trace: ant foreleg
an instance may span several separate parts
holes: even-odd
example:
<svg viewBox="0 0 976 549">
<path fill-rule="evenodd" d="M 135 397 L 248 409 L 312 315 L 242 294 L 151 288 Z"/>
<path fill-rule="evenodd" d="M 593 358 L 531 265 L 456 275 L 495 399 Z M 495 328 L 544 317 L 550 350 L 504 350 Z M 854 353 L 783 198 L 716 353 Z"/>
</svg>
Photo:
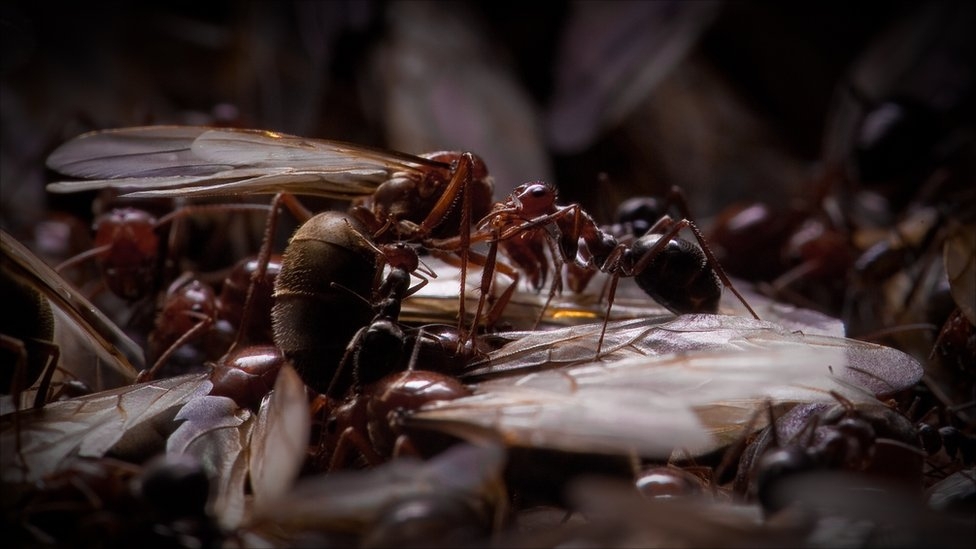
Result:
<svg viewBox="0 0 976 549">
<path fill-rule="evenodd" d="M 460 295 L 458 309 L 458 327 L 462 330 L 465 316 L 465 304 L 464 291 L 466 283 L 468 256 L 471 243 L 471 215 L 472 201 L 470 189 L 472 173 L 475 161 L 472 153 L 464 153 L 458 160 L 450 181 L 443 193 L 428 215 L 419 225 L 422 235 L 427 236 L 448 216 L 460 193 L 461 199 L 461 218 L 458 229 L 459 243 L 459 254 L 461 259 L 460 282 Z"/>
<path fill-rule="evenodd" d="M 247 289 L 237 334 L 225 356 L 230 356 L 243 342 L 244 334 L 248 333 L 251 317 L 252 302 L 254 301 L 257 287 L 265 278 L 268 266 L 271 260 L 272 250 L 280 207 L 284 205 L 301 224 L 307 221 L 314 215 L 293 195 L 283 192 L 275 195 L 270 205 L 261 246 L 258 253 L 257 267 L 253 273 Z"/>
<path fill-rule="evenodd" d="M 370 443 L 362 433 L 350 426 L 345 429 L 339 436 L 336 446 L 329 461 L 327 472 L 333 472 L 338 470 L 343 466 L 347 464 L 352 456 L 351 452 L 356 449 L 370 466 L 376 466 L 384 462 L 383 458 L 372 448 Z"/>
</svg>

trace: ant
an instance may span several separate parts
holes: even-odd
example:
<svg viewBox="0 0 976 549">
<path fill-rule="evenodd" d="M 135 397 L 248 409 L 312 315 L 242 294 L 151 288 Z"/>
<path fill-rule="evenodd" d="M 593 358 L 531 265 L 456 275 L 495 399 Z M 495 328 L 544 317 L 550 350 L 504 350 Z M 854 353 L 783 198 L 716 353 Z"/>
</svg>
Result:
<svg viewBox="0 0 976 549">
<path fill-rule="evenodd" d="M 427 283 L 426 279 L 414 286 L 410 287 L 410 275 L 418 269 L 418 258 L 412 248 L 400 246 L 377 248 L 364 239 L 368 247 L 372 246 L 390 266 L 389 272 L 375 293 L 372 305 L 375 315 L 370 323 L 357 331 L 350 341 L 328 388 L 319 404 L 326 418 L 321 435 L 322 440 L 316 452 L 320 460 L 328 459 L 327 470 L 331 471 L 348 464 L 355 450 L 370 466 L 383 462 L 386 456 L 396 456 L 407 451 L 418 453 L 411 436 L 402 429 L 397 418 L 409 411 L 436 400 L 448 400 L 470 395 L 471 391 L 453 376 L 433 371 L 412 369 L 419 353 L 422 334 L 415 337 L 415 347 L 406 370 L 400 370 L 404 347 L 408 339 L 398 322 L 402 300 Z M 338 388 L 346 388 L 346 395 L 341 401 L 330 397 L 338 392 Z M 333 281 L 332 286 L 338 289 L 339 285 Z"/>
<path fill-rule="evenodd" d="M 540 181 L 518 186 L 505 203 L 497 203 L 491 213 L 480 222 L 475 240 L 488 241 L 489 247 L 475 322 L 483 311 L 493 278 L 491 274 L 499 246 L 525 271 L 535 273 L 548 267 L 544 249 L 547 245 L 558 265 L 569 264 L 583 270 L 611 274 L 607 307 L 612 306 L 618 279 L 622 276 L 632 277 L 648 295 L 676 314 L 708 312 L 717 312 L 722 285 L 731 290 L 757 320 L 757 315 L 735 288 L 712 253 L 699 229 L 687 216 L 676 220 L 665 214 L 631 244 L 625 244 L 600 227 L 579 204 L 558 205 L 556 187 Z M 511 297 L 518 280 L 516 275 L 512 284 L 505 290 L 488 315 L 489 320 L 495 319 Z M 677 237 L 679 232 L 686 228 L 692 231 L 699 245 Z M 561 289 L 561 278 L 555 276 L 549 298 Z M 530 280 L 541 287 L 545 276 L 535 276 Z M 602 344 L 602 336 L 597 346 L 597 355 Z"/>
<path fill-rule="evenodd" d="M 129 207 L 115 208 L 97 217 L 94 223 L 94 247 L 60 263 L 55 269 L 59 274 L 90 259 L 94 259 L 99 268 L 105 285 L 113 294 L 126 301 L 136 301 L 155 291 L 158 280 L 157 273 L 162 245 L 159 231 L 175 220 L 202 213 L 217 211 L 267 211 L 268 207 L 260 204 L 212 204 L 183 206 L 158 218 L 146 210 Z"/>
<path fill-rule="evenodd" d="M 458 314 L 460 332 L 466 321 L 464 292 L 469 262 L 482 266 L 481 295 L 472 328 L 478 326 L 496 269 L 513 280 L 487 317 L 486 325 L 493 325 L 516 287 L 519 275 L 516 269 L 496 260 L 499 245 L 539 285 L 549 266 L 544 254 L 547 246 L 554 261 L 619 276 L 634 276 L 652 296 L 677 312 L 714 311 L 720 291 L 718 280 L 737 294 L 688 216 L 677 221 L 663 218 L 654 226 L 657 236 L 645 235 L 631 246 L 623 246 L 597 226 L 578 204 L 558 206 L 554 187 L 532 182 L 520 187 L 504 202 L 492 203 L 493 182 L 482 160 L 470 152 L 438 152 L 417 156 L 337 142 L 286 135 L 268 131 L 177 126 L 125 128 L 88 133 L 64 144 L 47 159 L 51 168 L 73 176 L 106 179 L 55 183 L 47 187 L 55 193 L 107 187 L 133 190 L 131 196 L 211 196 L 232 194 L 296 192 L 353 201 L 348 213 L 379 243 L 405 241 L 420 244 L 436 255 L 459 257 L 461 280 Z M 686 243 L 675 236 L 684 228 L 690 228 L 701 246 Z M 119 154 L 120 142 L 140 152 L 138 159 Z M 478 242 L 490 244 L 487 256 L 474 252 L 470 247 Z M 353 306 L 354 314 L 367 317 L 369 308 Z M 157 174 L 160 163 L 168 166 L 164 174 Z M 325 319 L 321 319 L 326 330 L 335 327 Z M 472 336 L 473 328 L 462 339 Z"/>
<path fill-rule="evenodd" d="M 745 493 L 748 485 L 768 513 L 781 509 L 784 503 L 775 499 L 776 486 L 783 479 L 792 475 L 823 469 L 836 469 L 868 473 L 909 483 L 921 481 L 923 453 L 916 429 L 904 414 L 884 404 L 855 404 L 838 393 L 830 391 L 837 404 L 815 403 L 797 406 L 777 421 L 772 416 L 772 409 L 768 408 L 769 426 L 747 449 L 741 459 L 735 483 L 737 492 Z M 788 442 L 780 442 L 785 433 Z"/>
<path fill-rule="evenodd" d="M 281 259 L 273 255 L 261 269 L 261 276 L 256 275 L 259 259 L 246 258 L 238 262 L 227 275 L 218 294 L 211 285 L 204 282 L 191 273 L 185 273 L 172 283 L 165 294 L 161 308 L 155 318 L 154 325 L 148 336 L 147 353 L 151 367 L 140 374 L 140 382 L 156 378 L 174 355 L 189 342 L 199 342 L 202 346 L 203 358 L 213 360 L 223 355 L 233 341 L 244 339 L 255 344 L 270 344 L 272 340 L 270 324 L 273 284 L 281 268 Z M 193 351 L 188 350 L 190 363 L 202 363 Z M 245 309 L 253 309 L 257 312 L 245 316 Z"/>
</svg>

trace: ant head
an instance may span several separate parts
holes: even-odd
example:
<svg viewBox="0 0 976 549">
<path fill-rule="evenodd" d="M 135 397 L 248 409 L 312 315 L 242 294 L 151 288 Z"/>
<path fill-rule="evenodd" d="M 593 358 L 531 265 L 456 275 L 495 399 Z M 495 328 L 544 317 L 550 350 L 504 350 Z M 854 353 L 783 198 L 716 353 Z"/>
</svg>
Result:
<svg viewBox="0 0 976 549">
<path fill-rule="evenodd" d="M 514 190 L 510 198 L 514 205 L 521 210 L 524 216 L 532 217 L 546 213 L 554 206 L 557 198 L 557 190 L 553 185 L 539 181 L 522 184 Z"/>
<path fill-rule="evenodd" d="M 402 242 L 380 245 L 380 251 L 387 264 L 392 268 L 401 269 L 411 273 L 419 268 L 419 258 L 415 249 Z"/>
</svg>

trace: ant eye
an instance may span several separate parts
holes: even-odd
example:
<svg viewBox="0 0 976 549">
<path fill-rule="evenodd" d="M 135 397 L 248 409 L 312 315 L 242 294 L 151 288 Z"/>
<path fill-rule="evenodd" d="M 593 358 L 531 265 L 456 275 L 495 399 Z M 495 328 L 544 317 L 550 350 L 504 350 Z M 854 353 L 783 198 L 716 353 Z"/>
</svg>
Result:
<svg viewBox="0 0 976 549">
<path fill-rule="evenodd" d="M 533 185 L 530 190 L 530 192 L 533 197 L 540 198 L 544 197 L 548 195 L 548 191 L 544 185 Z"/>
</svg>

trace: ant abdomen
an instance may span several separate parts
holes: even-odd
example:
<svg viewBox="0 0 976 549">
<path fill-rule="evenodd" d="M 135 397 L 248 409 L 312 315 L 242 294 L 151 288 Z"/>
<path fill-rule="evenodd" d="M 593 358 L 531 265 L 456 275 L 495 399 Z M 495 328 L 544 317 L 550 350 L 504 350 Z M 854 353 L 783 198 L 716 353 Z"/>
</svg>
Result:
<svg viewBox="0 0 976 549">
<path fill-rule="evenodd" d="M 708 262 L 703 250 L 694 243 L 681 239 L 671 239 L 657 255 L 650 259 L 648 264 L 634 273 L 636 283 L 646 293 L 656 301 L 675 313 L 717 313 L 722 290 L 719 278 Z M 647 234 L 634 242 L 629 252 L 635 265 L 655 247 L 663 236 L 659 234 Z"/>
<path fill-rule="evenodd" d="M 276 282 L 272 320 L 275 343 L 294 364 L 305 383 L 321 393 L 326 390 L 344 354 L 347 344 L 360 328 L 370 323 L 375 313 L 362 296 L 370 296 L 377 268 L 375 252 L 362 241 L 363 226 L 353 218 L 338 212 L 328 211 L 314 217 L 297 230 L 283 255 L 281 269 Z"/>
</svg>

